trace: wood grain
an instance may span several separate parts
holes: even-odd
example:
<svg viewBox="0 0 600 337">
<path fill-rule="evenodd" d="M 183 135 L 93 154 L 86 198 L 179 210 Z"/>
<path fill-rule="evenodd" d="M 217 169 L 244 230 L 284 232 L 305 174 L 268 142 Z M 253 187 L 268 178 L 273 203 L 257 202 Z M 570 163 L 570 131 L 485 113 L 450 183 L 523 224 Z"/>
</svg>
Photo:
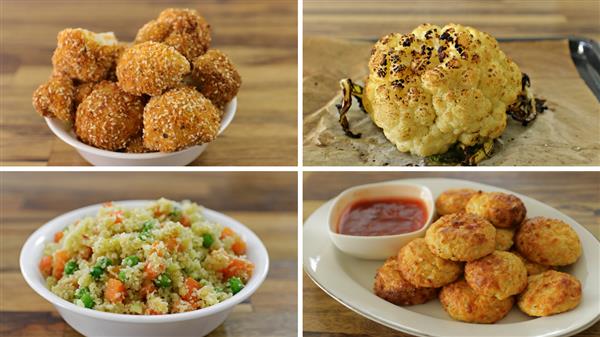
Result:
<svg viewBox="0 0 600 337">
<path fill-rule="evenodd" d="M 525 1 L 513 0 L 480 1 L 458 0 L 433 0 L 416 1 L 404 0 L 392 1 L 388 0 L 362 1 L 334 0 L 323 1 L 317 0 L 304 0 L 304 35 L 324 35 L 343 38 L 378 39 L 381 35 L 393 32 L 408 32 L 421 23 L 431 23 L 441 25 L 452 22 L 472 26 L 489 33 L 498 38 L 566 36 L 581 36 L 598 39 L 600 35 L 600 7 L 597 0 L 549 0 L 545 1 L 531 0 Z"/>
<path fill-rule="evenodd" d="M 2 40 L 0 55 L 0 112 L 0 164 L 5 165 L 89 165 L 72 148 L 55 137 L 32 107 L 31 96 L 34 89 L 46 80 L 51 71 L 50 59 L 56 44 L 56 34 L 66 27 L 81 27 L 95 31 L 113 31 L 120 40 L 131 41 L 140 27 L 146 22 L 156 17 L 166 7 L 183 7 L 196 8 L 213 27 L 213 46 L 226 52 L 238 67 L 243 83 L 238 96 L 238 109 L 234 120 L 229 127 L 192 165 L 295 165 L 297 160 L 297 3 L 293 0 L 271 1 L 266 0 L 238 1 L 204 1 L 200 4 L 192 1 L 52 1 L 8 0 L 1 3 Z"/>
<path fill-rule="evenodd" d="M 467 172 L 391 173 L 359 172 L 305 172 L 304 177 L 304 187 L 303 218 L 305 219 L 326 201 L 334 197 L 346 188 L 357 185 L 396 179 L 439 177 L 458 179 L 464 179 L 505 188 L 532 197 L 549 205 L 572 217 L 589 230 L 596 238 L 600 238 L 600 172 Z M 303 279 L 303 324 L 304 336 L 319 337 L 343 336 L 347 337 L 370 336 L 409 336 L 373 322 L 351 311 L 330 297 L 304 274 Z M 600 336 L 600 322 L 576 335 L 579 336 Z"/>
<path fill-rule="evenodd" d="M 21 247 L 28 236 L 40 226 L 56 216 L 73 209 L 107 200 L 152 199 L 163 196 L 176 200 L 189 199 L 226 214 L 245 224 L 259 236 L 268 249 L 271 262 L 269 274 L 265 282 L 250 299 L 237 306 L 223 325 L 209 336 L 297 336 L 297 174 L 284 172 L 272 173 L 177 173 L 171 172 L 142 174 L 118 172 L 105 173 L 91 172 L 55 173 L 0 173 L 2 184 L 0 207 L 0 336 L 50 337 L 55 336 L 81 336 L 63 321 L 51 304 L 38 295 L 26 284 L 19 270 L 18 259 Z"/>
</svg>

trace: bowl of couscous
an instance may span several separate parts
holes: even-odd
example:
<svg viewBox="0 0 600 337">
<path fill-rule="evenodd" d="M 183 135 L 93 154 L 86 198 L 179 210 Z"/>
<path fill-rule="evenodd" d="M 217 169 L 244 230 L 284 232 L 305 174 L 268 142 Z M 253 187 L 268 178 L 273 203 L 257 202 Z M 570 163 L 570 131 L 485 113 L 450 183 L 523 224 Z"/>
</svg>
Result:
<svg viewBox="0 0 600 337">
<path fill-rule="evenodd" d="M 203 336 L 218 327 L 226 318 L 235 305 L 247 299 L 265 279 L 269 263 L 266 249 L 258 237 L 248 228 L 231 218 L 188 201 L 176 202 L 165 199 L 154 201 L 125 201 L 104 203 L 78 209 L 51 220 L 31 235 L 23 247 L 20 257 L 21 270 L 26 281 L 38 294 L 53 304 L 68 324 L 86 336 Z"/>
</svg>

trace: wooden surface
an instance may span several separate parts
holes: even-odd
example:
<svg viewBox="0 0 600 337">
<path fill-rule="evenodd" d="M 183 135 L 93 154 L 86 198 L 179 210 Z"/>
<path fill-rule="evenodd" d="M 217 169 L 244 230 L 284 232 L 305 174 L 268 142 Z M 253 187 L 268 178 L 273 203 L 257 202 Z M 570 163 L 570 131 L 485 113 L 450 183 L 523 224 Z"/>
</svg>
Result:
<svg viewBox="0 0 600 337">
<path fill-rule="evenodd" d="M 95 31 L 114 31 L 119 40 L 132 41 L 138 29 L 146 22 L 157 17 L 161 10 L 168 7 L 188 7 L 197 9 L 213 27 L 213 45 L 228 54 L 239 69 L 243 83 L 238 96 L 238 111 L 229 128 L 192 164 L 199 165 L 297 165 L 297 4 L 295 0 L 207 1 L 55 1 L 3 0 L 0 4 L 1 36 L 0 69 L 0 163 L 4 165 L 88 165 L 75 150 L 55 137 L 31 106 L 31 95 L 35 88 L 46 80 L 51 71 L 51 56 L 56 44 L 56 34 L 66 27 L 80 27 Z"/>
<path fill-rule="evenodd" d="M 297 336 L 297 173 L 143 173 L 87 173 L 0 173 L 2 184 L 0 222 L 0 336 L 29 337 L 80 336 L 64 322 L 52 305 L 34 292 L 26 283 L 19 270 L 18 257 L 21 247 L 28 236 L 47 221 L 65 212 L 84 206 L 109 200 L 152 199 L 163 196 L 176 200 L 189 199 L 233 217 L 246 225 L 259 236 L 267 248 L 270 256 L 270 270 L 265 282 L 250 299 L 238 305 L 226 321 L 209 336 Z"/>
<path fill-rule="evenodd" d="M 413 1 L 409 0 L 383 1 L 338 1 L 304 0 L 304 35 L 326 35 L 331 37 L 376 39 L 385 34 L 392 32 L 408 32 L 418 25 L 426 22 L 441 25 L 452 22 L 472 26 L 489 33 L 498 38 L 505 37 L 514 37 L 583 36 L 598 39 L 600 35 L 600 6 L 597 0 L 511 0 L 481 1 L 461 0 Z"/>
<path fill-rule="evenodd" d="M 596 238 L 600 238 L 600 172 L 574 172 L 570 173 L 550 172 L 488 172 L 456 173 L 357 173 L 304 173 L 304 205 L 303 210 L 305 219 L 326 201 L 334 197 L 346 188 L 357 185 L 394 179 L 433 177 L 442 177 L 458 179 L 464 179 L 505 188 L 537 199 L 563 212 L 576 220 L 593 233 Z M 376 336 L 380 337 L 409 336 L 373 322 L 351 311 L 327 295 L 304 274 L 303 281 L 303 322 L 304 336 L 348 336 Z M 600 336 L 600 322 L 599 322 L 576 336 Z"/>
</svg>

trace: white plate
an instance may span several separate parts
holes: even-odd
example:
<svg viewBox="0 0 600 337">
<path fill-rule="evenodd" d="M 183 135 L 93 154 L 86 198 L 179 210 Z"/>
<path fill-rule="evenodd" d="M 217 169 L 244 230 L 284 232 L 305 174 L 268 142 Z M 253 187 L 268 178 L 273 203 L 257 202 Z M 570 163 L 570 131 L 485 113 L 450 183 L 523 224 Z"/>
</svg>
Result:
<svg viewBox="0 0 600 337">
<path fill-rule="evenodd" d="M 354 258 L 338 251 L 330 241 L 327 230 L 327 210 L 331 201 L 323 205 L 308 218 L 303 227 L 303 262 L 305 271 L 314 282 L 329 295 L 350 309 L 367 318 L 393 329 L 420 336 L 539 336 L 545 337 L 571 335 L 581 331 L 594 324 L 600 317 L 600 265 L 600 244 L 594 236 L 570 217 L 543 203 L 523 195 L 492 186 L 467 181 L 448 179 L 406 179 L 398 182 L 422 184 L 430 188 L 435 198 L 444 190 L 452 188 L 470 188 L 492 191 L 508 192 L 517 195 L 525 203 L 528 217 L 541 216 L 560 219 L 570 224 L 580 237 L 583 249 L 583 255 L 576 263 L 563 270 L 575 276 L 582 282 L 583 290 L 582 300 L 578 307 L 571 311 L 553 316 L 538 318 L 528 317 L 515 306 L 505 318 L 495 324 L 472 324 L 455 321 L 448 316 L 437 299 L 421 305 L 402 307 L 390 303 L 374 295 L 372 291 L 373 281 L 377 269 L 384 261 L 371 261 Z"/>
</svg>

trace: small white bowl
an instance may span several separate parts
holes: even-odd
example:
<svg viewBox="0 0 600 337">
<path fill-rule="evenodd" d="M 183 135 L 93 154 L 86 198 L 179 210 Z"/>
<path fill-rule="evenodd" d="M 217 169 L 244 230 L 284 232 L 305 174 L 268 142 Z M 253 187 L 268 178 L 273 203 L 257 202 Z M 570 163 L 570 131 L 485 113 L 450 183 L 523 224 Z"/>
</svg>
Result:
<svg viewBox="0 0 600 337">
<path fill-rule="evenodd" d="M 242 236 L 247 244 L 247 258 L 256 265 L 252 276 L 244 288 L 238 293 L 225 301 L 203 309 L 182 313 L 162 315 L 143 316 L 109 313 L 81 307 L 65 300 L 51 292 L 46 286 L 45 281 L 38 269 L 38 264 L 43 254 L 43 249 L 47 242 L 52 242 L 53 234 L 82 217 L 95 215 L 102 205 L 97 204 L 72 211 L 53 219 L 34 232 L 28 239 L 21 250 L 20 259 L 20 269 L 26 281 L 33 290 L 53 304 L 59 313 L 70 326 L 85 336 L 127 336 L 131 337 L 176 336 L 204 336 L 216 328 L 224 321 L 235 306 L 248 298 L 255 292 L 265 279 L 269 268 L 269 260 L 266 248 L 257 236 L 249 229 L 235 220 L 225 215 L 208 209 L 204 209 L 204 214 L 207 219 L 231 228 Z M 150 201 L 115 201 L 115 203 L 125 207 L 140 207 L 145 205 Z"/>
<path fill-rule="evenodd" d="M 384 182 L 353 187 L 344 191 L 335 198 L 329 210 L 328 219 L 329 236 L 336 247 L 343 252 L 358 258 L 380 260 L 397 254 L 400 248 L 415 238 L 422 237 L 432 221 L 435 213 L 435 205 L 432 193 L 426 186 L 413 184 L 390 182 Z M 338 221 L 348 206 L 359 200 L 370 200 L 390 197 L 419 199 L 424 202 L 427 213 L 427 219 L 422 228 L 416 231 L 404 234 L 377 236 L 358 236 L 341 234 L 337 232 Z"/>
<path fill-rule="evenodd" d="M 145 153 L 127 153 L 110 151 L 97 148 L 86 144 L 78 140 L 73 130 L 62 121 L 52 118 L 45 117 L 48 126 L 57 137 L 77 150 L 82 157 L 92 164 L 98 166 L 181 166 L 189 164 L 194 160 L 205 150 L 209 143 L 193 146 L 179 151 L 168 153 L 159 152 Z M 237 97 L 236 97 L 226 104 L 218 135 L 224 131 L 234 118 L 237 107 Z"/>
</svg>

